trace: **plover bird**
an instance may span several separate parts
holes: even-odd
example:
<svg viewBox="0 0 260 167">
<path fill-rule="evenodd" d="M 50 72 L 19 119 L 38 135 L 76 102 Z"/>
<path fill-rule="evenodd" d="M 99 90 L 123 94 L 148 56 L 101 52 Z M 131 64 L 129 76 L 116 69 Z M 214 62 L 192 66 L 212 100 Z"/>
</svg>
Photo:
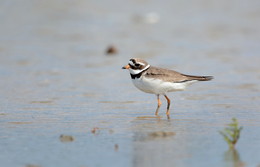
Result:
<svg viewBox="0 0 260 167">
<path fill-rule="evenodd" d="M 158 103 L 155 115 L 158 116 L 158 112 L 161 105 L 162 104 L 159 97 L 160 95 L 164 95 L 167 101 L 167 109 L 166 114 L 169 120 L 170 116 L 170 100 L 165 93 L 183 90 L 189 85 L 195 82 L 200 81 L 208 81 L 213 79 L 213 77 L 211 76 L 200 76 L 186 75 L 172 70 L 156 67 L 150 65 L 145 61 L 141 59 L 137 58 L 133 58 L 131 59 L 130 59 L 127 65 L 121 68 L 124 69 L 128 69 L 130 73 L 131 78 L 135 87 L 136 87 L 142 91 L 147 93 L 154 94 L 157 96 L 157 101 Z"/>
</svg>

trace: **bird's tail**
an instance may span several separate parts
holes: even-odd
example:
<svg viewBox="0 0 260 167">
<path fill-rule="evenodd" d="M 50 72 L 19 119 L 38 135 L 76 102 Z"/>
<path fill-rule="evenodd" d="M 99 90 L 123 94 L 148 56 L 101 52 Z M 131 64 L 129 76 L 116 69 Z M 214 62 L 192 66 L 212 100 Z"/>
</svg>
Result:
<svg viewBox="0 0 260 167">
<path fill-rule="evenodd" d="M 213 79 L 215 77 L 211 76 L 198 76 L 188 75 L 184 75 L 189 78 L 189 80 L 205 81 L 209 81 Z"/>
</svg>

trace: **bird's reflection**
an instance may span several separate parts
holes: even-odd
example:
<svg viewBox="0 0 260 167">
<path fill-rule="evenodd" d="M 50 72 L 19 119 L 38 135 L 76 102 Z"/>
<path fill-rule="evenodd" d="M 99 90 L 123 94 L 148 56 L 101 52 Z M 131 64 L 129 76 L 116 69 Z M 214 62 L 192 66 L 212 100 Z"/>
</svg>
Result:
<svg viewBox="0 0 260 167">
<path fill-rule="evenodd" d="M 158 140 L 159 139 L 164 139 L 168 137 L 173 136 L 174 132 L 172 132 L 172 121 L 167 119 L 165 119 L 159 116 L 141 116 L 143 117 L 138 117 L 133 121 L 134 123 L 132 127 L 133 127 L 134 135 L 134 140 L 137 141 L 153 140 L 154 139 Z"/>
<path fill-rule="evenodd" d="M 173 165 L 169 157 L 174 149 L 173 142 L 175 134 L 173 126 L 173 121 L 170 121 L 164 118 L 158 117 L 137 117 L 132 123 L 132 129 L 134 133 L 133 149 L 134 149 L 133 165 L 136 167 L 151 166 L 149 167 L 158 166 L 170 166 L 166 164 L 169 164 Z"/>
</svg>

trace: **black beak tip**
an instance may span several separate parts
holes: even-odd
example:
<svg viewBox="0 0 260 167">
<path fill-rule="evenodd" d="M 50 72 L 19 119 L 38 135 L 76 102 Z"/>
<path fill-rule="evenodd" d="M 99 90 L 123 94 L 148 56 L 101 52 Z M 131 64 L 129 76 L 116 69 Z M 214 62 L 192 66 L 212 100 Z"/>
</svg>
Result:
<svg viewBox="0 0 260 167">
<path fill-rule="evenodd" d="M 124 67 L 120 68 L 123 69 L 127 69 Z"/>
</svg>

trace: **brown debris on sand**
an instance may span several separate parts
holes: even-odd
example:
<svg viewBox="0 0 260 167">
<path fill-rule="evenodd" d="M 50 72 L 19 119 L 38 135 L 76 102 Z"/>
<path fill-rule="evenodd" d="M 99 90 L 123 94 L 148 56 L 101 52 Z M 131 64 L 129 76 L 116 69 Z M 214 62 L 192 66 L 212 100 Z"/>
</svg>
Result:
<svg viewBox="0 0 260 167">
<path fill-rule="evenodd" d="M 113 55 L 118 53 L 118 51 L 116 47 L 112 45 L 108 47 L 106 51 L 106 54 L 109 55 Z"/>
<path fill-rule="evenodd" d="M 69 135 L 62 135 L 64 134 L 60 135 L 59 139 L 60 139 L 61 142 L 71 142 L 75 140 L 73 136 Z"/>
<path fill-rule="evenodd" d="M 172 132 L 158 131 L 156 132 L 152 132 L 147 135 L 151 138 L 164 138 L 169 137 L 175 135 L 175 134 L 176 133 Z"/>
</svg>

